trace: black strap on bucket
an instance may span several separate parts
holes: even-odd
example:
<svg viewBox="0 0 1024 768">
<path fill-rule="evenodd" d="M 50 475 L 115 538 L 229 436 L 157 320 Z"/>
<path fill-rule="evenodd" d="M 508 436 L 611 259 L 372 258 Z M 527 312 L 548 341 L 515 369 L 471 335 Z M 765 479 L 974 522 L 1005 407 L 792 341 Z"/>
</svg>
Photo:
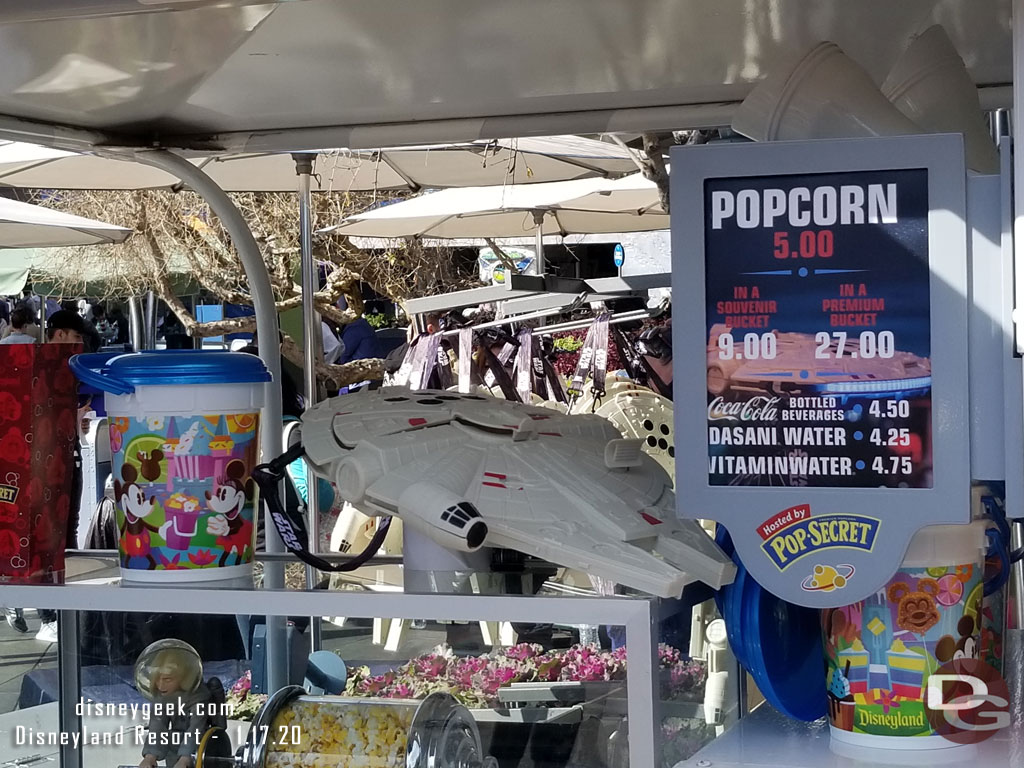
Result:
<svg viewBox="0 0 1024 768">
<path fill-rule="evenodd" d="M 639 383 L 649 387 L 657 393 L 667 397 L 671 396 L 671 387 L 666 385 L 664 381 L 647 360 L 616 326 L 610 329 L 612 339 L 618 350 L 621 359 L 625 362 L 632 377 Z"/>
<path fill-rule="evenodd" d="M 287 466 L 303 455 L 303 448 L 299 442 L 278 458 L 254 468 L 251 475 L 260 490 L 260 495 L 267 507 L 269 516 L 287 549 L 304 563 L 324 572 L 349 572 L 360 568 L 375 556 L 383 544 L 392 518 L 386 517 L 380 522 L 374 535 L 364 550 L 344 563 L 334 565 L 310 552 L 308 532 L 302 514 L 297 510 L 289 510 L 282 504 L 278 488 L 285 475 Z M 307 470 L 307 483 L 317 482 L 317 477 Z M 309 511 L 312 515 L 318 511 Z"/>
<path fill-rule="evenodd" d="M 514 402 L 520 402 L 518 393 L 511 377 L 508 373 L 499 357 L 495 355 L 485 341 L 480 348 L 483 355 L 486 367 L 491 373 L 495 382 L 501 390 L 505 399 Z"/>
<path fill-rule="evenodd" d="M 608 338 L 610 313 L 602 313 L 596 317 L 588 330 L 584 344 L 580 351 L 579 359 L 568 390 L 570 405 L 582 395 L 583 387 L 589 375 L 593 378 L 592 388 L 595 405 L 605 394 L 607 367 Z"/>
<path fill-rule="evenodd" d="M 532 361 L 533 389 L 541 398 L 561 403 L 567 403 L 567 397 L 564 384 L 547 353 L 547 345 L 551 343 L 548 337 L 536 341 L 532 347 Z"/>
</svg>

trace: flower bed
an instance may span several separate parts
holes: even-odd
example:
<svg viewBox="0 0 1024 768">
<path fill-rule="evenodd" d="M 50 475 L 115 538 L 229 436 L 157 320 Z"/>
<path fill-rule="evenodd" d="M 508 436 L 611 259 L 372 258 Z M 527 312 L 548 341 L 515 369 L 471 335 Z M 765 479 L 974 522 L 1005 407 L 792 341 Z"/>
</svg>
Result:
<svg viewBox="0 0 1024 768">
<path fill-rule="evenodd" d="M 259 710 L 269 697 L 264 694 L 256 694 L 251 692 L 251 671 L 246 671 L 243 676 L 238 679 L 227 692 L 226 701 L 230 714 L 230 719 L 246 722 L 252 721 Z"/>
<path fill-rule="evenodd" d="M 565 650 L 544 651 L 540 645 L 520 644 L 480 656 L 458 657 L 445 645 L 382 675 L 372 676 L 367 666 L 350 670 L 346 695 L 391 698 L 421 698 L 438 691 L 449 693 L 468 708 L 490 708 L 498 705 L 498 689 L 515 683 L 536 682 L 567 682 L 624 681 L 626 676 L 626 650 L 605 651 L 593 646 L 577 645 Z M 663 644 L 659 646 L 661 677 L 661 696 L 663 700 L 691 699 L 699 693 L 707 675 L 701 662 L 684 659 L 677 649 Z"/>
<path fill-rule="evenodd" d="M 501 687 L 521 682 L 625 682 L 627 669 L 625 647 L 610 652 L 588 645 L 577 645 L 565 650 L 544 651 L 540 645 L 522 644 L 478 656 L 459 657 L 445 644 L 382 675 L 372 676 L 368 667 L 350 669 L 345 696 L 420 699 L 434 692 L 448 692 L 469 709 L 499 708 L 498 692 Z M 713 732 L 702 719 L 676 716 L 687 707 L 684 703 L 698 701 L 702 698 L 706 672 L 703 662 L 685 659 L 677 649 L 661 643 L 659 653 L 661 700 L 668 702 L 662 724 L 664 738 L 662 766 L 667 768 L 689 757 L 712 738 Z M 251 721 L 268 696 L 251 693 L 251 677 L 248 672 L 228 690 L 227 702 L 233 707 L 232 720 Z"/>
</svg>

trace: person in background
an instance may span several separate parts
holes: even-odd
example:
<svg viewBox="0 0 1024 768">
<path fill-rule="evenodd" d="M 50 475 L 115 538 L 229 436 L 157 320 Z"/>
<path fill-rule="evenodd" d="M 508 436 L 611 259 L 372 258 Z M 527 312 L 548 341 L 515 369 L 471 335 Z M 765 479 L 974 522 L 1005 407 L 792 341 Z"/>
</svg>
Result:
<svg viewBox="0 0 1024 768">
<path fill-rule="evenodd" d="M 23 305 L 15 309 L 10 315 L 10 327 L 8 335 L 0 340 L 0 344 L 33 344 L 39 342 L 39 328 L 34 322 L 34 316 L 31 308 Z"/>
<path fill-rule="evenodd" d="M 38 295 L 34 294 L 31 286 L 26 286 L 23 292 L 24 294 L 23 302 L 32 308 L 35 318 L 39 318 L 41 308 L 43 305 L 43 299 Z M 60 304 L 53 298 L 48 297 L 45 299 L 46 315 L 47 319 L 57 312 L 61 310 Z"/>
<path fill-rule="evenodd" d="M 85 338 L 88 332 L 85 321 L 76 311 L 66 310 L 59 310 L 48 318 L 46 332 L 47 341 L 53 343 L 85 343 Z"/>
<path fill-rule="evenodd" d="M 109 321 L 115 330 L 114 344 L 127 344 L 130 340 L 129 324 L 127 318 L 119 307 L 115 307 L 109 314 Z"/>
<path fill-rule="evenodd" d="M 327 322 L 322 321 L 322 328 L 323 350 L 324 360 L 326 364 L 333 364 L 337 362 L 344 351 L 344 345 L 339 339 L 334 330 Z"/>
<path fill-rule="evenodd" d="M 381 357 L 380 346 L 374 330 L 363 315 L 355 320 L 341 327 L 340 339 L 345 348 L 338 359 L 339 364 L 361 359 L 373 359 Z M 338 300 L 337 305 L 340 309 L 345 310 L 349 307 L 343 297 Z"/>
<path fill-rule="evenodd" d="M 184 326 L 178 318 L 173 312 L 167 312 L 162 319 L 162 327 L 167 349 L 195 349 L 195 341 L 193 337 L 189 336 Z"/>
<path fill-rule="evenodd" d="M 88 353 L 94 353 L 99 351 L 103 345 L 103 339 L 92 321 L 84 318 L 78 313 L 77 307 L 73 310 L 82 320 L 82 342 L 84 346 L 84 351 Z M 69 307 L 66 311 L 72 311 Z"/>
<path fill-rule="evenodd" d="M 386 373 L 393 375 L 400 369 L 409 347 L 417 335 L 415 327 L 415 323 L 411 322 L 408 328 L 408 337 L 406 342 L 396 348 L 386 356 L 384 366 Z M 433 334 L 440 330 L 440 316 L 435 313 L 429 313 L 425 315 L 426 334 Z"/>
<path fill-rule="evenodd" d="M 102 304 L 96 304 L 91 307 L 92 322 L 101 340 L 101 347 L 113 343 L 116 336 L 116 330 L 112 325 L 107 316 L 105 308 Z"/>
<path fill-rule="evenodd" d="M 0 339 L 7 335 L 10 324 L 10 313 L 11 311 L 8 302 L 4 299 L 0 298 Z"/>
<path fill-rule="evenodd" d="M 88 331 L 85 321 L 76 310 L 60 310 L 52 315 L 47 322 L 46 334 L 48 343 L 72 343 L 85 345 Z M 81 443 L 76 439 L 74 459 L 73 482 L 70 497 L 70 508 L 67 524 L 66 547 L 75 548 L 77 541 L 76 535 L 81 497 L 82 479 Z M 37 613 L 42 624 L 35 638 L 48 643 L 58 642 L 56 611 L 49 609 L 38 609 Z M 79 403 L 79 424 L 89 408 L 90 402 Z"/>
</svg>

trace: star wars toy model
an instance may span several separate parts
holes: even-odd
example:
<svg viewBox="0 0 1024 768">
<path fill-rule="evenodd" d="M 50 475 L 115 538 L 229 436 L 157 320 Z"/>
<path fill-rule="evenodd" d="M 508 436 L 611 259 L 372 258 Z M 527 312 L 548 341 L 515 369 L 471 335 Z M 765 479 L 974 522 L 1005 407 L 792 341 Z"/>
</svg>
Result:
<svg viewBox="0 0 1024 768">
<path fill-rule="evenodd" d="M 451 550 L 470 552 L 484 546 L 513 549 L 662 597 L 678 597 L 685 585 L 698 579 L 716 589 L 732 580 L 736 568 L 696 521 L 677 520 L 671 479 L 655 460 L 643 453 L 641 440 L 625 439 L 609 421 L 596 415 L 563 415 L 549 409 L 456 392 L 391 387 L 342 396 L 321 403 L 303 415 L 302 440 L 305 453 L 320 474 L 336 483 L 338 494 L 368 514 L 394 516 Z"/>
</svg>

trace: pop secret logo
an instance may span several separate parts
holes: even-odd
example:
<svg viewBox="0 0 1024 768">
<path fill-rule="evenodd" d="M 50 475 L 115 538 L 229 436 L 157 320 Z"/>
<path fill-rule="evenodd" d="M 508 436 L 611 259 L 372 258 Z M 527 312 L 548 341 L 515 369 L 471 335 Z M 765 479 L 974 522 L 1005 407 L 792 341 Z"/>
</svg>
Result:
<svg viewBox="0 0 1024 768">
<path fill-rule="evenodd" d="M 878 519 L 857 515 L 828 515 L 812 518 L 810 506 L 805 504 L 792 507 L 779 513 L 760 525 L 758 531 L 763 540 L 762 549 L 779 570 L 784 570 L 794 562 L 810 554 L 831 549 L 852 549 L 864 551 L 872 551 L 880 525 Z"/>
<path fill-rule="evenodd" d="M 7 474 L 6 482 L 0 482 L 0 502 L 11 504 L 15 504 L 19 493 L 19 488 L 17 484 L 18 480 L 18 476 L 12 472 Z"/>
</svg>

